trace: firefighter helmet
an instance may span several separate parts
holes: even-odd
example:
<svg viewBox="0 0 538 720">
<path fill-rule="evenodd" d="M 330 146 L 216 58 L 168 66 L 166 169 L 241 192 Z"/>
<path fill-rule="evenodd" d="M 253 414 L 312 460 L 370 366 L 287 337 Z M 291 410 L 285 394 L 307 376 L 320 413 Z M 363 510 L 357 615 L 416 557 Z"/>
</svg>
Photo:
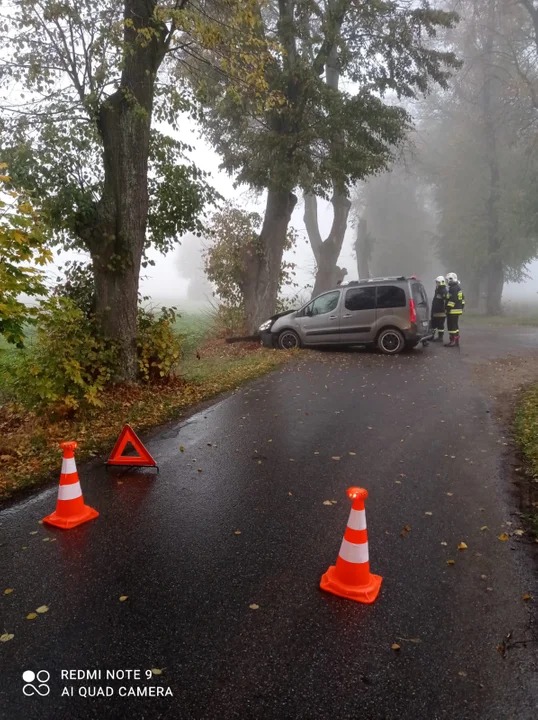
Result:
<svg viewBox="0 0 538 720">
<path fill-rule="evenodd" d="M 456 274 L 457 273 L 451 272 L 447 274 L 446 278 L 450 285 L 451 284 L 457 284 L 458 282 L 458 278 Z"/>
<path fill-rule="evenodd" d="M 439 285 L 445 285 L 445 280 L 444 276 L 438 276 L 436 279 L 436 284 Z"/>
</svg>

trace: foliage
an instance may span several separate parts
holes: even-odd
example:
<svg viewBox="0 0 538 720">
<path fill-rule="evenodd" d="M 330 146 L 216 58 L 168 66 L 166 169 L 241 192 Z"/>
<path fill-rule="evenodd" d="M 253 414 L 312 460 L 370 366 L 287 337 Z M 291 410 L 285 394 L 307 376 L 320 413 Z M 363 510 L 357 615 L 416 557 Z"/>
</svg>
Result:
<svg viewBox="0 0 538 720">
<path fill-rule="evenodd" d="M 167 377 L 171 374 L 178 364 L 181 352 L 181 338 L 175 333 L 174 329 L 177 319 L 176 309 L 163 307 L 159 315 L 141 308 L 138 313 L 138 361 L 141 379 L 147 383 L 154 383 Z"/>
<path fill-rule="evenodd" d="M 7 342 L 21 348 L 24 343 L 24 325 L 35 320 L 35 310 L 20 300 L 20 295 L 24 294 L 33 297 L 46 295 L 45 275 L 40 269 L 52 260 L 52 254 L 47 245 L 47 237 L 39 214 L 32 205 L 28 197 L 13 189 L 8 175 L 2 174 L 7 168 L 6 163 L 0 163 L 0 333 Z"/>
<path fill-rule="evenodd" d="M 57 283 L 53 291 L 54 296 L 69 298 L 78 309 L 82 311 L 88 320 L 95 315 L 95 284 L 91 264 L 78 261 L 67 261 L 65 265 L 64 277 L 58 276 Z"/>
<path fill-rule="evenodd" d="M 453 53 L 440 51 L 435 42 L 438 30 L 453 27 L 457 19 L 456 13 L 434 10 L 426 1 L 418 7 L 406 2 L 361 3 L 345 0 L 278 2 L 270 0 L 259 11 L 253 31 L 273 47 L 272 60 L 265 65 L 265 76 L 268 90 L 281 95 L 281 101 L 261 104 L 249 88 L 232 85 L 221 74 L 209 71 L 202 87 L 197 82 L 208 53 L 197 62 L 186 55 L 182 59 L 193 90 L 208 110 L 201 119 L 212 142 L 223 159 L 223 166 L 229 173 L 237 173 L 237 180 L 258 189 L 277 188 L 292 190 L 298 186 L 313 194 L 324 195 L 335 188 L 344 193 L 351 183 L 386 166 L 394 148 L 405 136 L 411 118 L 405 110 L 383 100 L 387 92 L 408 98 L 427 91 L 430 81 L 446 86 L 449 69 L 458 65 Z M 341 76 L 355 85 L 355 92 L 329 87 L 323 76 L 335 66 Z"/>
<path fill-rule="evenodd" d="M 260 229 L 263 221 L 259 213 L 246 211 L 230 204 L 214 214 L 208 227 L 206 238 L 211 243 L 205 252 L 205 268 L 208 279 L 213 283 L 216 289 L 216 294 L 224 305 L 234 308 L 242 308 L 244 303 L 245 261 L 248 253 L 263 254 L 264 250 L 260 242 Z M 286 285 L 292 285 L 295 267 L 293 262 L 286 261 L 281 264 L 279 283 L 280 290 Z M 289 228 L 284 251 L 292 250 L 296 242 L 296 232 Z"/>
<path fill-rule="evenodd" d="M 63 297 L 54 297 L 43 304 L 39 312 L 37 332 L 31 347 L 22 354 L 20 363 L 14 366 L 10 387 L 15 396 L 25 407 L 41 412 L 51 411 L 64 416 L 93 407 L 103 407 L 102 393 L 111 379 L 117 357 L 114 345 L 100 336 L 95 325 L 70 299 Z"/>
</svg>

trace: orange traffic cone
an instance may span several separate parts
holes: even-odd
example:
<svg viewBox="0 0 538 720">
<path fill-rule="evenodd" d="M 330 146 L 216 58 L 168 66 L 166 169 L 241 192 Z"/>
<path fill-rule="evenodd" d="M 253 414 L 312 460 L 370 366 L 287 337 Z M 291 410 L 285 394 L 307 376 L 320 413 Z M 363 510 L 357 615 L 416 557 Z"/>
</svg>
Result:
<svg viewBox="0 0 538 720">
<path fill-rule="evenodd" d="M 381 577 L 370 573 L 367 534 L 364 502 L 369 495 L 366 489 L 355 487 L 347 489 L 347 493 L 353 502 L 343 540 L 335 566 L 331 566 L 321 579 L 320 587 L 324 590 L 345 598 L 369 604 L 374 602 L 380 590 L 382 581 Z"/>
<path fill-rule="evenodd" d="M 85 506 L 74 457 L 74 451 L 77 447 L 77 442 L 66 442 L 59 445 L 64 451 L 56 510 L 50 515 L 44 518 L 43 522 L 65 529 L 69 529 L 97 517 L 100 513 L 86 505 Z"/>
</svg>

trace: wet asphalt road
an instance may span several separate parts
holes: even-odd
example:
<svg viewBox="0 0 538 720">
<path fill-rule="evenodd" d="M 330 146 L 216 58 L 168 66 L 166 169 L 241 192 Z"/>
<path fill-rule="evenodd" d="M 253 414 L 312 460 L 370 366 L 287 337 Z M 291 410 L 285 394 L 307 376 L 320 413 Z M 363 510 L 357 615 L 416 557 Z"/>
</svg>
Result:
<svg viewBox="0 0 538 720">
<path fill-rule="evenodd" d="M 78 467 L 86 502 L 100 511 L 99 519 L 68 532 L 37 524 L 55 506 L 55 487 L 0 512 L 0 589 L 15 588 L 9 596 L 0 595 L 0 630 L 15 634 L 13 640 L 0 645 L 0 716 L 4 718 L 85 720 L 89 718 L 266 719 L 343 719 L 469 718 L 529 720 L 538 716 L 537 632 L 532 624 L 533 604 L 522 601 L 524 592 L 538 596 L 535 567 L 529 546 L 516 537 L 502 543 L 496 536 L 518 528 L 517 508 L 503 466 L 504 438 L 491 418 L 487 395 L 476 385 L 476 371 L 485 356 L 538 351 L 538 332 L 527 330 L 469 330 L 460 353 L 433 346 L 396 359 L 360 352 L 314 354 L 254 383 L 180 425 L 156 433 L 147 444 L 162 473 L 107 473 L 98 465 Z M 321 592 L 319 578 L 336 558 L 350 508 L 345 489 L 359 483 L 371 493 L 366 506 L 372 570 L 385 578 L 376 604 L 365 606 Z M 45 669 L 51 674 L 49 696 L 24 697 L 22 671 Z M 120 687 L 169 687 L 174 697 L 119 697 Z M 102 670 L 102 681 L 61 681 L 61 670 Z M 141 669 L 141 681 L 106 681 L 105 670 Z M 78 697 L 79 687 L 112 688 L 113 697 Z M 516 644 L 503 659 L 496 648 L 509 631 Z M 31 622 L 24 617 L 43 604 L 50 610 Z M 160 668 L 164 673 L 146 681 L 145 670 Z M 75 696 L 60 695 L 66 686 Z"/>
</svg>

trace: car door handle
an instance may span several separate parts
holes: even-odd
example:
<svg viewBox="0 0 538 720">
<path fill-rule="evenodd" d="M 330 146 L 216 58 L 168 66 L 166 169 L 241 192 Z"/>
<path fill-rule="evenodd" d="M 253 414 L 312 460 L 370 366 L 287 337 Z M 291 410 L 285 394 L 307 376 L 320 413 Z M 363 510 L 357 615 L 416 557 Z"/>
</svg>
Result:
<svg viewBox="0 0 538 720">
<path fill-rule="evenodd" d="M 337 319 L 337 316 L 333 316 L 335 315 L 331 316 L 328 318 L 332 320 L 334 319 Z"/>
<path fill-rule="evenodd" d="M 345 318 L 349 318 L 353 316 L 351 315 L 353 314 L 350 313 L 346 314 L 343 316 Z"/>
</svg>

